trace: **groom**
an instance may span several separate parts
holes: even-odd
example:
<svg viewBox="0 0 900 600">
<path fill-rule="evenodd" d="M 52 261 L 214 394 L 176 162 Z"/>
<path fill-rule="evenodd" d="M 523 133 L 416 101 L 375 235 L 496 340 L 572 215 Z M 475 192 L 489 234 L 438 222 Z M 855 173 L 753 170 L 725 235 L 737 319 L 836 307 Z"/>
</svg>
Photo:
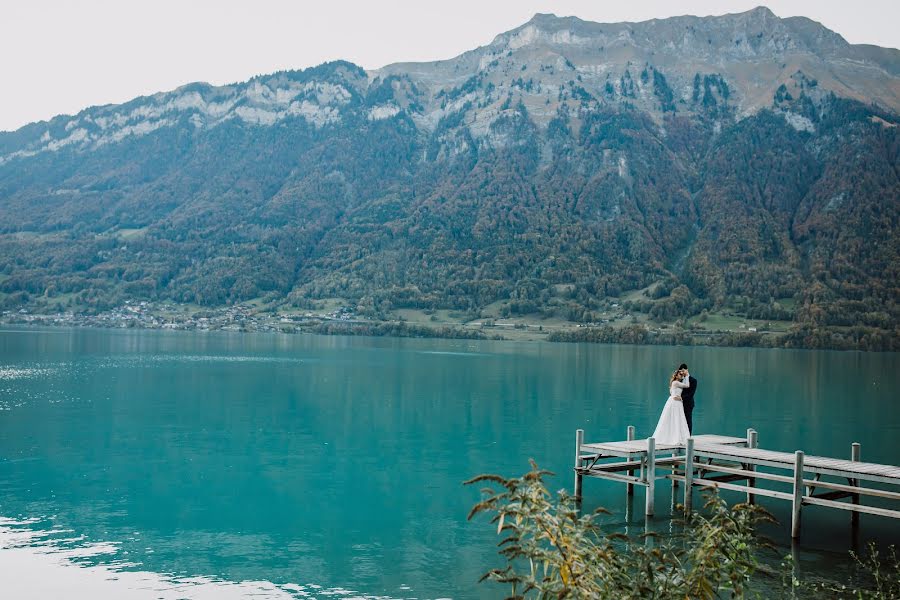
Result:
<svg viewBox="0 0 900 600">
<path fill-rule="evenodd" d="M 679 368 L 688 372 L 688 375 L 690 387 L 683 390 L 681 395 L 682 399 L 683 407 L 689 431 L 692 435 L 692 415 L 695 404 L 694 397 L 697 387 L 697 379 L 690 375 L 687 364 L 682 363 Z"/>
</svg>

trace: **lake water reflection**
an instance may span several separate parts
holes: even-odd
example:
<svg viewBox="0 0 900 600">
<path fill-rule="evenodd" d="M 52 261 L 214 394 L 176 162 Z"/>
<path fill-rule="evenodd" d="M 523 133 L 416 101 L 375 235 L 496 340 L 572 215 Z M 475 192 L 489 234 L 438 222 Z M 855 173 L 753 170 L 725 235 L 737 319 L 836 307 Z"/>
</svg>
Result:
<svg viewBox="0 0 900 600">
<path fill-rule="evenodd" d="M 629 423 L 648 436 L 666 398 L 668 373 L 683 360 L 700 381 L 695 419 L 697 431 L 743 435 L 748 427 L 758 429 L 762 448 L 849 457 L 850 442 L 861 441 L 864 461 L 898 462 L 900 432 L 899 355 L 776 350 L 648 347 L 177 332 L 6 329 L 0 333 L 0 569 L 25 596 L 57 580 L 70 597 L 273 597 L 494 597 L 500 590 L 474 583 L 485 569 L 497 563 L 492 527 L 464 520 L 478 493 L 460 483 L 478 472 L 517 474 L 526 470 L 529 457 L 557 473 L 554 487 L 570 487 L 574 430 L 583 427 L 589 440 L 622 439 Z M 850 539 L 847 514 L 813 508 L 804 512 L 803 568 L 828 572 L 843 569 Z M 589 480 L 585 483 L 585 505 L 611 508 L 610 529 L 643 530 L 641 490 L 637 491 L 635 518 L 626 521 L 624 488 L 616 484 Z M 900 523 L 862 515 L 861 541 L 900 542 Z M 661 484 L 653 528 L 666 531 L 668 486 Z M 765 504 L 787 523 L 786 504 Z M 787 545 L 786 526 L 768 532 Z"/>
</svg>

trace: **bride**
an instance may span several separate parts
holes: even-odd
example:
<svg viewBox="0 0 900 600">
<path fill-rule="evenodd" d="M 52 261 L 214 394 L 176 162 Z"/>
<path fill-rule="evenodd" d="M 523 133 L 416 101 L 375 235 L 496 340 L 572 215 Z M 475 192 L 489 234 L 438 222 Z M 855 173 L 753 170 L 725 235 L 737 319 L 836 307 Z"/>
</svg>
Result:
<svg viewBox="0 0 900 600">
<path fill-rule="evenodd" d="M 684 369 L 679 369 L 672 374 L 670 381 L 669 397 L 664 407 L 654 434 L 656 444 L 675 445 L 684 445 L 690 435 L 681 398 L 682 390 L 690 387 L 688 371 Z"/>
</svg>

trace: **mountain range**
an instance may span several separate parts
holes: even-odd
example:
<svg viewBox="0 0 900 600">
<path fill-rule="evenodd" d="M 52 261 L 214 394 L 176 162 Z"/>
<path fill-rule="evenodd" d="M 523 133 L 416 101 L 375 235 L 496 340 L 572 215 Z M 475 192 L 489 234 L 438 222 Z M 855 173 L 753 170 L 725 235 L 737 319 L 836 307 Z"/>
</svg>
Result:
<svg viewBox="0 0 900 600">
<path fill-rule="evenodd" d="M 341 61 L 218 87 L 200 83 L 0 133 L 0 309 L 104 311 L 136 298 L 214 307 L 250 301 L 287 309 L 308 307 L 338 297 L 362 316 L 390 320 L 401 310 L 455 310 L 473 318 L 517 315 L 593 324 L 614 305 L 626 307 L 632 325 L 700 326 L 712 314 L 783 323 L 790 345 L 897 349 L 900 330 L 900 135 L 900 50 L 847 43 L 840 35 L 807 18 L 779 18 L 764 7 L 740 14 L 604 24 L 542 14 L 484 46 L 442 62 L 394 64 L 372 71 Z M 589 339 L 594 328 L 582 328 L 572 339 Z"/>
</svg>

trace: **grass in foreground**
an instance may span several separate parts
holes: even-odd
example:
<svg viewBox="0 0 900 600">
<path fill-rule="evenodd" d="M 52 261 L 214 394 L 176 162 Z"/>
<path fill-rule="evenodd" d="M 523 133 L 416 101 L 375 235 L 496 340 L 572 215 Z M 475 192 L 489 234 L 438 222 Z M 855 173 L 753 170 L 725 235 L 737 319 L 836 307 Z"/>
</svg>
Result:
<svg viewBox="0 0 900 600">
<path fill-rule="evenodd" d="M 870 600 L 900 599 L 900 562 L 893 548 L 885 562 L 873 547 L 866 558 L 855 557 L 862 573 L 854 585 L 817 582 L 803 583 L 791 575 L 790 564 L 786 564 L 781 578 L 761 565 L 757 556 L 768 544 L 755 535 L 756 525 L 773 518 L 761 507 L 740 503 L 729 508 L 715 493 L 708 496 L 704 511 L 691 517 L 682 537 L 654 540 L 629 538 L 620 534 L 603 534 L 596 518 L 604 510 L 582 515 L 574 498 L 562 489 L 554 497 L 544 485 L 544 477 L 551 474 L 533 463 L 530 471 L 521 477 L 508 479 L 497 475 L 479 475 L 465 484 L 488 483 L 493 485 L 482 490 L 482 499 L 470 511 L 469 520 L 482 513 L 489 514 L 502 539 L 498 545 L 505 564 L 491 569 L 481 579 L 511 586 L 509 598 L 642 599 L 674 600 L 760 597 L 759 587 L 767 588 L 766 598 L 854 598 Z"/>
</svg>

